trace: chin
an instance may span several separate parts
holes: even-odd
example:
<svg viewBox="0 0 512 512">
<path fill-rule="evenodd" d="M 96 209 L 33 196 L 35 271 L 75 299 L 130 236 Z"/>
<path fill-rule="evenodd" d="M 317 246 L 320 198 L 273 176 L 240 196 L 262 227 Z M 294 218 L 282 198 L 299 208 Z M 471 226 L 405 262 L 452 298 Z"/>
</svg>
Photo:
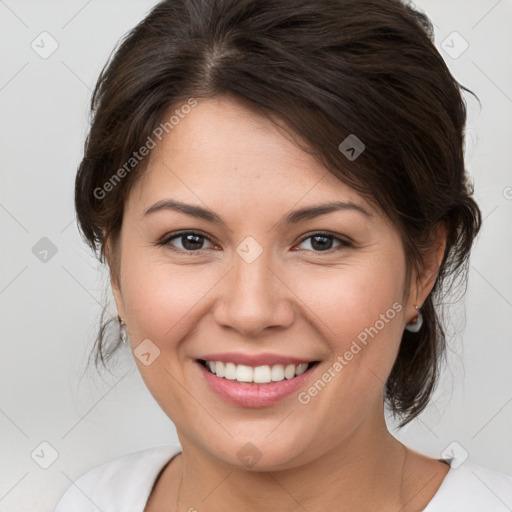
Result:
<svg viewBox="0 0 512 512">
<path fill-rule="evenodd" d="M 260 431 L 257 435 L 237 435 L 225 443 L 218 440 L 214 444 L 206 442 L 204 447 L 212 457 L 238 469 L 244 469 L 257 472 L 282 470 L 297 467 L 317 457 L 312 449 L 309 458 L 305 450 L 309 443 L 305 436 L 296 434 L 292 436 L 287 433 L 279 435 L 276 431 L 267 436 Z"/>
</svg>

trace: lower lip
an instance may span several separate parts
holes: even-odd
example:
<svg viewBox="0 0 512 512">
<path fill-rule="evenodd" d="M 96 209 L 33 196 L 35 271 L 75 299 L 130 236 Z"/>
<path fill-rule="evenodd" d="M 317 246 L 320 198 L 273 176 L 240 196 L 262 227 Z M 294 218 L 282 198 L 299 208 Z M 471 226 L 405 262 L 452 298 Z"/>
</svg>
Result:
<svg viewBox="0 0 512 512">
<path fill-rule="evenodd" d="M 304 386 L 305 382 L 310 376 L 316 365 L 297 377 L 277 382 L 272 382 L 267 384 L 241 383 L 235 380 L 229 380 L 224 378 L 218 377 L 207 370 L 199 361 L 198 365 L 206 381 L 212 390 L 219 396 L 226 401 L 235 405 L 248 408 L 261 408 L 271 406 L 277 403 L 297 391 Z"/>
</svg>

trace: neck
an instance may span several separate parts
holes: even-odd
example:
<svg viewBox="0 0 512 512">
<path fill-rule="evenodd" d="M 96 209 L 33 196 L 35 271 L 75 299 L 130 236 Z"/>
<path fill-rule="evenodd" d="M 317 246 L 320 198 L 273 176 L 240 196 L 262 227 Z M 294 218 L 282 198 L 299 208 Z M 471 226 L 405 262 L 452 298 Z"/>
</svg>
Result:
<svg viewBox="0 0 512 512">
<path fill-rule="evenodd" d="M 273 512 L 305 510 L 309 512 L 318 512 L 328 510 L 346 511 L 375 509 L 383 512 L 400 510 L 405 502 L 404 469 L 408 450 L 388 432 L 382 413 L 382 420 L 377 424 L 373 421 L 365 422 L 348 438 L 343 439 L 307 464 L 277 471 L 258 471 L 234 468 L 219 461 L 199 449 L 185 438 L 180 437 L 183 450 L 180 462 L 175 467 L 170 501 L 176 505 L 179 512 L 219 512 L 227 510 L 246 510 L 249 502 L 252 509 Z"/>
</svg>

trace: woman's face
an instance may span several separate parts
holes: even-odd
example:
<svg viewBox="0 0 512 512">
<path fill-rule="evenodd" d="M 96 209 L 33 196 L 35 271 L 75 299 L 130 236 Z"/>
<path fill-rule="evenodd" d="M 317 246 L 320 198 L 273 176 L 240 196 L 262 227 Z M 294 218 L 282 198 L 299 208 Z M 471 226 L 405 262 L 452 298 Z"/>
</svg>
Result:
<svg viewBox="0 0 512 512">
<path fill-rule="evenodd" d="M 412 302 L 404 305 L 405 258 L 398 233 L 381 214 L 280 133 L 273 124 L 233 100 L 219 98 L 198 102 L 151 152 L 147 173 L 134 187 L 126 203 L 120 242 L 120 287 L 113 286 L 120 315 L 125 322 L 137 365 L 151 394 L 175 424 L 182 442 L 225 462 L 241 466 L 257 462 L 255 469 L 292 467 L 310 461 L 346 442 L 358 428 L 373 428 L 382 422 L 383 387 L 395 360 L 405 323 L 415 316 Z M 300 210 L 335 202 L 349 205 L 321 215 L 293 214 Z M 186 204 L 189 211 L 205 213 L 191 215 L 166 205 L 170 201 Z M 201 361 L 212 361 L 211 367 L 224 377 L 212 374 Z M 305 369 L 299 363 L 313 363 L 305 373 L 291 377 Z"/>
</svg>

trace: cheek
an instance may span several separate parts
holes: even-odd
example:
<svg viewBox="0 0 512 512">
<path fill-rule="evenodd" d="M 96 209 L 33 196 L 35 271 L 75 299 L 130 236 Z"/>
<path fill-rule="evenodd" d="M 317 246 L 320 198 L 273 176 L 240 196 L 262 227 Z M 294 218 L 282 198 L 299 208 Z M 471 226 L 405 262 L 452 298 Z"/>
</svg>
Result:
<svg viewBox="0 0 512 512">
<path fill-rule="evenodd" d="M 333 343 L 341 349 L 346 342 L 359 337 L 364 339 L 364 333 L 377 322 L 378 331 L 390 331 L 399 332 L 401 317 L 400 310 L 405 309 L 401 302 L 404 280 L 400 266 L 393 268 L 390 263 L 379 261 L 372 264 L 354 265 L 334 269 L 330 272 L 325 271 L 297 280 L 297 295 L 304 298 L 304 302 L 317 318 L 316 325 L 323 325 L 323 330 L 330 340 L 340 340 Z M 381 315 L 385 316 L 384 320 L 393 320 L 382 325 Z M 391 324 L 395 324 L 394 329 L 390 329 Z"/>
<path fill-rule="evenodd" d="M 157 344 L 165 344 L 164 348 L 168 352 L 170 348 L 175 348 L 180 339 L 190 330 L 196 310 L 207 293 L 214 283 L 214 279 L 208 279 L 208 273 L 202 272 L 193 266 L 184 266 L 168 265 L 160 263 L 154 263 L 141 265 L 135 262 L 130 269 L 130 279 L 125 282 L 124 294 L 126 298 L 126 306 L 127 314 L 131 321 L 131 329 L 136 338 L 140 339 L 149 338 Z"/>
<path fill-rule="evenodd" d="M 218 279 L 210 273 L 198 271 L 197 267 L 171 265 L 142 256 L 138 259 L 134 252 L 124 263 L 125 276 L 130 276 L 123 283 L 123 293 L 127 315 L 130 320 L 129 331 L 130 342 L 139 371 L 149 391 L 162 408 L 178 424 L 187 424 L 201 422 L 194 408 L 190 403 L 190 395 L 184 391 L 183 387 L 191 362 L 187 357 L 188 344 L 182 342 L 191 338 L 194 331 L 199 322 L 198 315 L 202 307 L 202 300 Z M 138 355 L 142 346 L 151 354 L 151 363 L 146 365 Z"/>
<path fill-rule="evenodd" d="M 198 275 L 207 275 L 198 266 L 187 262 L 185 256 L 176 263 L 163 247 L 149 246 L 150 242 L 144 240 L 144 233 L 139 233 L 139 236 L 128 236 L 123 241 L 121 264 L 121 273 L 123 298 L 127 315 L 131 323 L 130 330 L 135 337 L 141 340 L 147 338 L 155 341 L 166 340 L 167 347 L 172 346 L 173 340 L 180 338 L 179 334 L 188 319 L 193 313 L 194 307 L 208 290 L 208 284 L 202 279 L 198 279 Z"/>
<path fill-rule="evenodd" d="M 354 402 L 349 397 L 367 397 L 359 404 L 364 410 L 366 400 L 373 400 L 380 395 L 396 358 L 403 331 L 403 315 L 406 307 L 401 302 L 406 269 L 400 265 L 400 252 L 391 257 L 365 260 L 364 264 L 355 264 L 334 269 L 330 272 L 323 271 L 307 278 L 303 277 L 297 295 L 305 298 L 310 318 L 328 346 L 331 355 L 330 364 L 330 375 L 325 375 L 325 379 L 331 382 L 331 376 L 336 376 L 332 381 L 337 383 L 329 387 L 333 403 L 346 405 Z"/>
</svg>

